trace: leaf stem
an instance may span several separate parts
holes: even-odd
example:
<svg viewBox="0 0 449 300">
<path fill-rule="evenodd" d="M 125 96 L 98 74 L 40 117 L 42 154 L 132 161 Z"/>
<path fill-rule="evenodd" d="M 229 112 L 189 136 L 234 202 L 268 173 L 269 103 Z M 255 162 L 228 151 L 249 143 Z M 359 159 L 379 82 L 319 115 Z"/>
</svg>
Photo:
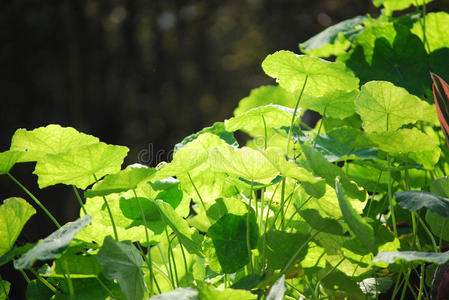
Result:
<svg viewBox="0 0 449 300">
<path fill-rule="evenodd" d="M 72 187 L 75 193 L 77 199 L 85 215 L 87 215 L 87 212 L 84 205 L 82 200 L 76 187 L 74 186 L 76 185 L 72 185 Z"/>
<path fill-rule="evenodd" d="M 199 198 L 204 209 L 205 213 L 207 213 L 207 210 L 203 200 L 196 186 L 193 181 L 189 172 L 187 172 L 187 174 L 191 183 L 195 190 Z"/>
<path fill-rule="evenodd" d="M 61 226 L 57 220 L 54 217 L 45 207 L 29 190 L 16 179 L 13 175 L 8 172 L 7 174 L 11 180 L 12 180 L 36 203 L 47 215 L 53 222 L 57 227 L 58 229 L 62 227 Z"/>
<path fill-rule="evenodd" d="M 114 237 L 116 241 L 119 241 L 118 235 L 116 227 L 112 213 L 108 203 L 105 196 L 102 196 L 103 199 L 109 215 L 113 229 Z M 96 182 L 98 181 L 98 180 L 95 174 L 93 174 L 93 176 Z"/>
<path fill-rule="evenodd" d="M 252 275 L 254 272 L 252 261 L 251 241 L 251 230 L 250 226 L 251 208 L 251 201 L 253 197 L 253 180 L 251 180 L 251 187 L 250 196 L 248 200 L 248 206 L 246 230 L 246 241 L 248 253 L 249 263 L 249 268 Z"/>
<path fill-rule="evenodd" d="M 296 103 L 295 105 L 294 112 L 292 116 L 290 127 L 288 133 L 287 141 L 286 152 L 287 156 L 289 156 L 289 146 L 291 138 L 293 127 L 294 122 L 299 105 L 301 99 L 307 83 L 308 79 L 308 75 L 307 73 L 301 90 Z"/>
</svg>

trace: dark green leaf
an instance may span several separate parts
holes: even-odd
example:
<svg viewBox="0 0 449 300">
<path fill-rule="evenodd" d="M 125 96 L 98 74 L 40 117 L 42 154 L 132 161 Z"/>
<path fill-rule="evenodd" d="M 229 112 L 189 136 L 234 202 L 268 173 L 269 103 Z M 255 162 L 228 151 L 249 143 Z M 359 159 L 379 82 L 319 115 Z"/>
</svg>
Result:
<svg viewBox="0 0 449 300">
<path fill-rule="evenodd" d="M 395 197 L 398 204 L 405 209 L 410 211 L 414 211 L 419 209 L 423 207 L 427 208 L 437 215 L 447 218 L 449 218 L 449 199 L 439 196 L 433 194 L 429 192 L 423 191 L 405 191 L 395 193 Z"/>
</svg>

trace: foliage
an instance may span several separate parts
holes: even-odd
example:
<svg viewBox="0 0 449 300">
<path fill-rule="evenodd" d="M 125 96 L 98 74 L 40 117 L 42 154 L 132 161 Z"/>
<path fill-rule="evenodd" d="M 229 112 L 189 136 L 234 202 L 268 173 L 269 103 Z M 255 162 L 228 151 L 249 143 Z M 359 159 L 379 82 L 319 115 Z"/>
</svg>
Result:
<svg viewBox="0 0 449 300">
<path fill-rule="evenodd" d="M 441 77 L 432 75 L 435 106 L 431 99 L 429 71 L 449 75 L 449 65 L 435 60 L 449 49 L 449 43 L 436 24 L 443 24 L 447 13 L 426 14 L 424 7 L 417 7 L 417 13 L 392 17 L 392 13 L 414 5 L 414 1 L 384 1 L 374 2 L 385 7 L 380 17 L 360 16 L 338 24 L 300 45 L 303 52 L 324 57 L 336 55 L 335 61 L 283 51 L 269 55 L 262 63 L 263 70 L 279 84 L 257 88 L 240 102 L 234 117 L 192 134 L 176 145 L 173 160 L 153 168 L 136 164 L 120 169 L 128 149 L 122 146 L 109 145 L 73 129 L 52 125 L 31 130 L 19 129 L 13 136 L 10 150 L 0 153 L 0 173 L 9 176 L 48 215 L 59 229 L 35 245 L 24 248 L 14 244 L 23 227 L 35 211 L 24 199 L 9 198 L 0 207 L 0 252 L 2 264 L 12 261 L 24 275 L 32 273 L 27 292 L 28 298 L 75 299 L 226 299 L 341 298 L 362 299 L 381 295 L 420 298 L 431 293 L 441 297 L 447 293 L 446 281 L 449 235 L 448 231 L 449 181 L 444 175 L 449 171 L 449 152 L 444 143 L 447 133 L 449 88 Z M 34 162 L 40 188 L 58 184 L 71 185 L 80 203 L 80 220 L 61 226 L 41 202 L 9 172 L 19 162 Z M 307 108 L 322 114 L 322 119 L 314 129 L 301 123 L 301 115 Z M 240 129 L 252 137 L 246 145 L 239 145 L 232 134 Z M 10 284 L 1 279 L 1 298 L 6 298 Z M 38 269 L 36 260 L 48 262 Z M 78 193 L 78 188 L 84 191 L 84 200 Z M 408 283 L 416 277 L 420 282 Z"/>
</svg>

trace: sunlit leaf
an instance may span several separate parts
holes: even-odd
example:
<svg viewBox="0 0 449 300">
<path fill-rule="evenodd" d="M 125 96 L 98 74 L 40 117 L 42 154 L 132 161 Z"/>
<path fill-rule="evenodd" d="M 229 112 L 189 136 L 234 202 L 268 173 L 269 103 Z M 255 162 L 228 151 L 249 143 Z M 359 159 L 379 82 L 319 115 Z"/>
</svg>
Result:
<svg viewBox="0 0 449 300">
<path fill-rule="evenodd" d="M 188 287 L 186 288 L 178 288 L 173 290 L 159 295 L 155 295 L 150 298 L 150 300 L 175 300 L 173 299 L 182 300 L 199 300 L 198 295 L 198 291 L 192 288 Z"/>
<path fill-rule="evenodd" d="M 285 283 L 285 275 L 282 275 L 280 279 L 271 287 L 269 293 L 266 298 L 266 300 L 280 300 L 284 299 L 284 294 L 286 290 Z"/>
<path fill-rule="evenodd" d="M 332 93 L 336 90 L 340 90 L 348 92 L 358 88 L 359 81 L 351 72 L 347 70 L 343 64 L 330 62 L 313 57 L 302 55 L 298 55 L 289 51 L 279 51 L 266 57 L 262 64 L 262 67 L 266 74 L 276 79 L 280 86 L 293 93 L 298 92 L 302 87 L 308 75 L 308 81 L 305 87 L 304 94 L 317 97 Z"/>
<path fill-rule="evenodd" d="M 388 15 L 396 11 L 404 10 L 410 7 L 411 6 L 415 6 L 419 5 L 420 6 L 431 2 L 434 0 L 418 0 L 420 1 L 414 0 L 373 0 L 374 5 L 378 7 L 382 5 L 386 10 Z"/>
<path fill-rule="evenodd" d="M 394 131 L 403 125 L 415 122 L 419 120 L 435 123 L 436 117 L 435 109 L 429 104 L 410 94 L 404 89 L 396 86 L 390 82 L 382 81 L 371 81 L 362 86 L 360 94 L 355 103 L 357 113 L 361 116 L 365 131 L 370 132 L 375 132 Z"/>
<path fill-rule="evenodd" d="M 24 152 L 21 151 L 9 150 L 0 153 L 0 175 L 7 174 L 10 170 L 15 164 L 15 163 L 19 161 L 22 156 Z"/>
<path fill-rule="evenodd" d="M 376 145 L 378 149 L 393 154 L 419 152 L 432 151 L 439 146 L 431 137 L 422 132 L 416 128 L 409 129 L 405 128 L 394 131 L 383 132 L 377 133 L 371 133 L 366 136 L 370 141 Z"/>
<path fill-rule="evenodd" d="M 323 96 L 317 97 L 308 96 L 304 96 L 301 100 L 301 107 L 305 109 L 309 109 L 315 111 L 319 113 L 323 116 L 341 119 L 347 118 L 355 113 L 355 109 L 354 102 L 356 98 L 359 93 L 358 88 L 349 92 L 340 90 L 335 90 Z"/>
<path fill-rule="evenodd" d="M 223 289 L 219 289 L 214 287 L 210 285 L 204 285 L 206 284 L 200 286 L 199 291 L 199 299 L 204 300 L 256 300 L 257 296 L 253 294 L 249 291 L 244 290 L 227 288 Z"/>
<path fill-rule="evenodd" d="M 36 213 L 35 209 L 22 198 L 11 198 L 4 200 L 2 205 L 0 205 L 0 257 L 9 251 L 13 246 L 15 242 L 29 218 Z"/>
<path fill-rule="evenodd" d="M 129 149 L 123 146 L 108 145 L 103 142 L 71 148 L 67 152 L 63 152 L 58 154 L 47 154 L 39 160 L 33 173 L 38 175 L 38 183 L 40 188 L 42 188 L 60 183 L 77 186 L 79 188 L 84 189 L 91 184 L 105 175 L 118 172 Z"/>
<path fill-rule="evenodd" d="M 99 139 L 93 136 L 78 132 L 77 130 L 71 127 L 62 127 L 59 125 L 52 124 L 45 127 L 40 127 L 36 129 L 29 131 L 25 129 L 17 129 L 13 136 L 11 143 L 11 150 L 23 151 L 24 153 L 20 159 L 21 162 L 33 161 L 37 161 L 46 154 L 50 153 L 54 154 L 68 151 L 71 147 L 93 144 L 99 142 Z"/>
</svg>

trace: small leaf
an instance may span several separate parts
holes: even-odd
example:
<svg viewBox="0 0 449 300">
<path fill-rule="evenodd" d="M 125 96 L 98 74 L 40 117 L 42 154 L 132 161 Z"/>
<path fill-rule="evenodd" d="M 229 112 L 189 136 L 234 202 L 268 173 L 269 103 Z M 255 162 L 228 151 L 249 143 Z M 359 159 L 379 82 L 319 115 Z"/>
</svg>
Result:
<svg viewBox="0 0 449 300">
<path fill-rule="evenodd" d="M 44 260 L 53 259 L 67 248 L 76 233 L 78 233 L 81 229 L 90 224 L 91 220 L 90 216 L 87 215 L 71 223 L 68 223 L 41 241 L 29 251 L 18 259 L 14 261 L 14 267 L 17 269 L 27 269 L 31 267 L 35 260 Z"/>
<path fill-rule="evenodd" d="M 36 213 L 35 209 L 22 198 L 10 198 L 5 200 L 1 206 L 0 204 L 0 258 L 11 249 L 22 230 L 25 224 L 29 219 L 33 215 Z"/>
<path fill-rule="evenodd" d="M 374 232 L 373 228 L 359 215 L 356 212 L 352 207 L 349 201 L 345 197 L 343 188 L 339 181 L 336 177 L 335 184 L 335 188 L 339 203 L 344 219 L 348 225 L 351 230 L 355 235 L 362 243 L 366 248 L 375 254 L 378 251 L 375 239 Z"/>
<path fill-rule="evenodd" d="M 96 181 L 95 178 L 99 179 L 105 175 L 118 172 L 129 149 L 123 146 L 108 145 L 103 142 L 71 148 L 66 152 L 55 154 L 48 154 L 39 160 L 33 173 L 38 175 L 38 183 L 40 188 L 42 188 L 60 183 L 70 185 L 74 185 L 81 189 L 85 188 Z"/>
<path fill-rule="evenodd" d="M 19 161 L 22 156 L 24 152 L 21 151 L 9 150 L 0 153 L 0 175 L 7 174 L 10 170 L 15 164 L 15 163 Z"/>
<path fill-rule="evenodd" d="M 430 263 L 443 264 L 449 261 L 449 251 L 444 253 L 426 252 L 410 251 L 392 252 L 388 252 L 380 251 L 380 253 L 374 258 L 373 262 L 378 262 L 382 261 L 388 263 L 395 263 L 396 260 L 404 260 L 408 262 L 423 262 Z"/>
<path fill-rule="evenodd" d="M 117 280 L 125 296 L 129 300 L 140 300 L 144 298 L 145 290 L 145 285 L 142 268 L 143 262 L 142 258 L 138 250 L 130 243 L 115 241 L 111 236 L 107 236 L 104 241 L 103 245 L 98 253 L 97 258 L 103 268 L 103 273 L 106 278 L 110 280 Z"/>
<path fill-rule="evenodd" d="M 404 191 L 402 192 L 396 192 L 395 197 L 397 202 L 401 207 L 410 211 L 415 211 L 423 207 L 426 207 L 434 213 L 440 216 L 445 218 L 449 218 L 449 199 L 424 191 Z"/>
<path fill-rule="evenodd" d="M 226 214 L 208 229 L 207 235 L 212 238 L 218 260 L 224 273 L 234 273 L 249 263 L 247 241 L 247 214 L 243 215 Z M 251 215 L 250 222 L 250 242 L 252 249 L 256 246 L 259 235 L 258 229 L 254 215 Z"/>
<path fill-rule="evenodd" d="M 355 103 L 357 113 L 361 116 L 365 131 L 370 132 L 376 132 L 395 131 L 403 125 L 413 123 L 419 120 L 434 123 L 436 116 L 435 110 L 432 106 L 415 96 L 410 94 L 403 88 L 398 87 L 389 82 L 383 81 L 371 81 L 362 86 L 360 94 Z"/>
<path fill-rule="evenodd" d="M 266 74 L 276 79 L 280 86 L 292 93 L 298 92 L 302 87 L 308 75 L 308 81 L 304 90 L 304 95 L 308 95 L 317 97 L 332 93 L 336 90 L 340 90 L 348 92 L 358 88 L 359 81 L 343 64 L 330 62 L 313 57 L 302 55 L 298 55 L 289 51 L 280 51 L 267 56 L 263 62 L 262 67 Z"/>
<path fill-rule="evenodd" d="M 284 299 L 284 294 L 286 290 L 285 283 L 285 275 L 281 275 L 283 276 L 276 281 L 276 282 L 271 288 L 268 295 L 267 294 L 266 300 L 280 300 Z"/>
<path fill-rule="evenodd" d="M 156 170 L 153 168 L 149 168 L 145 166 L 140 166 L 138 167 L 129 167 L 114 174 L 107 175 L 103 180 L 98 183 L 94 185 L 92 189 L 88 190 L 84 193 L 85 197 L 104 196 L 113 193 L 117 193 L 124 192 L 129 190 L 136 189 L 138 185 L 142 182 L 149 181 L 152 177 Z"/>
<path fill-rule="evenodd" d="M 338 55 L 343 53 L 348 49 L 351 44 L 350 42 L 359 34 L 363 32 L 363 28 L 357 28 L 368 18 L 364 16 L 355 16 L 357 17 L 350 18 L 336 24 L 328 27 L 316 35 L 299 45 L 302 52 L 312 56 L 323 57 L 327 57 L 331 55 Z"/>
<path fill-rule="evenodd" d="M 149 300 L 199 300 L 198 295 L 198 291 L 192 288 L 188 287 L 186 288 L 178 288 L 168 292 L 162 293 L 164 294 L 156 295 L 152 296 Z"/>
<path fill-rule="evenodd" d="M 52 124 L 45 127 L 40 127 L 36 129 L 29 131 L 25 129 L 17 129 L 13 136 L 10 149 L 13 150 L 23 151 L 24 153 L 19 162 L 37 161 L 46 154 L 50 153 L 54 154 L 68 151 L 72 147 L 91 144 L 98 143 L 99 139 L 93 136 L 78 132 L 76 129 L 69 127 L 62 127 L 59 125 Z"/>
</svg>

